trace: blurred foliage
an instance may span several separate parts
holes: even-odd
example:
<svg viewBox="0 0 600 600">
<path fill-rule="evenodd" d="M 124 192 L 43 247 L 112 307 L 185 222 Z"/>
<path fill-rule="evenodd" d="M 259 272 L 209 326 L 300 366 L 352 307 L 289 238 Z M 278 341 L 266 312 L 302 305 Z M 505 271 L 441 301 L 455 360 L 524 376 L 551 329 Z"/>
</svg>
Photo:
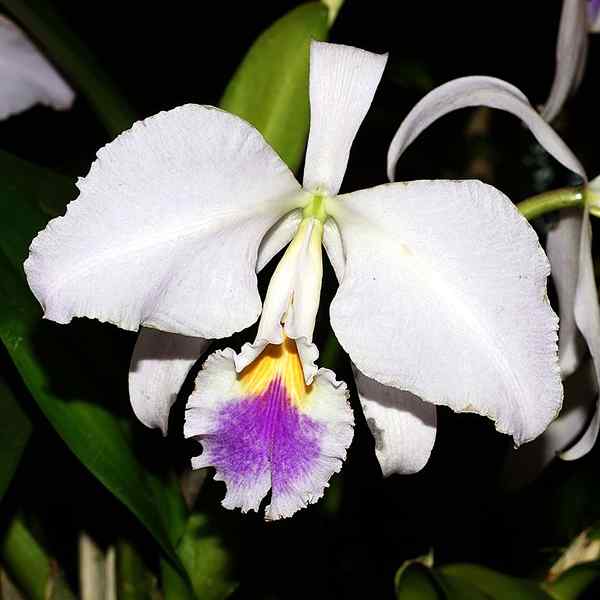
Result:
<svg viewBox="0 0 600 600">
<path fill-rule="evenodd" d="M 265 524 L 260 516 L 221 509 L 223 486 L 208 476 L 188 509 L 178 485 L 196 448 L 181 440 L 183 402 L 177 402 L 168 439 L 134 421 L 127 399 L 127 370 L 134 337 L 106 325 L 82 320 L 67 327 L 41 321 L 39 307 L 27 287 L 21 265 L 32 237 L 76 195 L 73 178 L 86 172 L 97 148 L 139 118 L 188 102 L 220 105 L 255 124 L 296 172 L 300 168 L 308 127 L 307 68 L 309 39 L 326 39 L 391 54 L 384 80 L 355 143 L 343 192 L 384 182 L 387 145 L 405 113 L 431 87 L 456 76 L 481 73 L 502 77 L 520 86 L 535 104 L 543 101 L 550 86 L 560 2 L 480 4 L 430 3 L 376 4 L 347 0 L 329 32 L 327 9 L 318 3 L 173 3 L 154 8 L 109 0 L 97 5 L 59 0 L 0 0 L 0 5 L 36 39 L 79 91 L 73 111 L 60 114 L 38 107 L 0 124 L 0 334 L 5 348 L 0 354 L 0 529 L 2 566 L 27 599 L 79 595 L 77 541 L 82 530 L 88 532 L 105 554 L 115 553 L 114 580 L 118 598 L 283 599 L 303 598 L 500 599 L 508 598 L 569 600 L 598 597 L 598 561 L 576 564 L 550 579 L 551 568 L 585 529 L 592 540 L 600 517 L 599 450 L 574 463 L 553 463 L 536 482 L 509 492 L 500 481 L 510 443 L 485 420 L 440 409 L 438 437 L 429 465 L 415 476 L 382 478 L 362 411 L 356 410 L 355 438 L 342 473 L 334 477 L 323 501 L 282 522 Z M 505 114 L 468 110 L 444 118 L 415 142 L 399 164 L 399 179 L 481 177 L 519 200 L 546 189 L 571 183 L 569 174 L 547 157 L 517 120 Z M 592 174 L 598 171 L 593 131 L 598 94 L 592 80 L 600 58 L 599 40 L 591 40 L 587 77 L 556 125 Z M 327 307 L 338 284 L 327 265 L 316 335 L 327 365 L 352 386 L 351 366 L 328 328 Z M 238 345 L 252 334 L 244 332 L 222 345 Z M 552 218 L 535 223 L 542 237 Z M 270 273 L 267 268 L 259 280 L 263 287 Z"/>
</svg>

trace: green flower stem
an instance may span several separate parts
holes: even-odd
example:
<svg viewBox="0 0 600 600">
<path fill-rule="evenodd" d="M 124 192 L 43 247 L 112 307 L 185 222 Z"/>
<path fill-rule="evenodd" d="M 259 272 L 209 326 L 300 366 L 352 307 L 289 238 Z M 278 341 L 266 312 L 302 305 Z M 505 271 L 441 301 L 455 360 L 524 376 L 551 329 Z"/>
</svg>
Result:
<svg viewBox="0 0 600 600">
<path fill-rule="evenodd" d="M 584 193 L 582 187 L 566 187 L 539 194 L 531 197 L 517 204 L 519 210 L 527 220 L 532 220 L 547 213 L 570 207 L 578 207 L 582 208 L 584 205 Z"/>
<path fill-rule="evenodd" d="M 67 586 L 56 564 L 34 538 L 26 527 L 21 517 L 17 515 L 9 524 L 0 541 L 0 558 L 6 571 L 19 589 L 31 600 L 76 600 L 74 596 Z"/>
<path fill-rule="evenodd" d="M 135 114 L 118 91 L 108 76 L 97 63 L 92 55 L 79 39 L 62 21 L 58 15 L 54 13 L 48 3 L 37 0 L 0 0 L 0 3 L 37 42 L 44 51 L 63 72 L 76 90 L 83 94 L 110 134 L 115 135 L 129 128 L 137 118 Z"/>
</svg>

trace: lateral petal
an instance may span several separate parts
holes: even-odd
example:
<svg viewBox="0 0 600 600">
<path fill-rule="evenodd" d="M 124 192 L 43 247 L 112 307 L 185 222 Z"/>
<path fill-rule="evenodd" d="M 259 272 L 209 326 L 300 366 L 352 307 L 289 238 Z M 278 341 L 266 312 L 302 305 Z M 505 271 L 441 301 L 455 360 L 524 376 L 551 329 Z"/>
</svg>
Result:
<svg viewBox="0 0 600 600">
<path fill-rule="evenodd" d="M 310 73 L 309 82 L 310 104 L 310 129 L 305 162 L 303 186 L 308 190 L 320 190 L 329 195 L 335 195 L 339 190 L 345 173 L 351 147 L 357 132 L 370 106 L 387 61 L 387 54 L 380 55 L 349 46 L 312 41 L 310 49 Z"/>
<path fill-rule="evenodd" d="M 515 115 L 525 123 L 542 146 L 558 161 L 573 172 L 586 179 L 585 171 L 579 161 L 550 125 L 535 111 L 521 91 L 507 82 L 496 78 L 480 76 L 472 76 L 455 79 L 436 88 L 419 101 L 406 117 L 392 140 L 388 153 L 388 179 L 394 181 L 396 164 L 401 155 L 417 136 L 437 119 L 455 110 L 480 105 L 503 110 Z"/>
<path fill-rule="evenodd" d="M 394 473 L 409 474 L 419 472 L 427 463 L 434 445 L 436 434 L 436 406 L 423 401 L 409 392 L 382 385 L 376 381 L 367 377 L 355 368 L 354 373 L 359 397 L 367 423 L 375 441 L 375 452 L 381 466 L 384 477 Z"/>
<path fill-rule="evenodd" d="M 512 435 L 517 445 L 538 436 L 555 417 L 562 403 L 562 387 L 557 357 L 556 331 L 559 322 L 548 301 L 545 286 L 550 267 L 534 231 L 506 196 L 496 189 L 476 181 L 419 181 L 381 186 L 332 199 L 327 209 L 340 228 L 346 256 L 345 274 L 330 309 L 332 326 L 340 342 L 361 372 L 383 384 L 409 391 L 428 402 L 447 405 L 458 412 L 475 412 L 492 418 L 498 430 Z"/>
<path fill-rule="evenodd" d="M 579 251 L 579 264 L 577 284 L 575 296 L 575 321 L 585 340 L 591 355 L 595 371 L 596 381 L 600 382 L 600 306 L 598 300 L 598 291 L 596 286 L 592 253 L 592 231 L 589 212 L 585 210 L 583 214 Z M 564 460 L 574 460 L 582 457 L 593 448 L 600 430 L 600 410 L 597 405 L 593 418 L 583 436 L 576 444 L 561 455 Z"/>
<path fill-rule="evenodd" d="M 0 15 L 0 92 L 0 120 L 24 111 L 38 103 L 62 110 L 70 108 L 74 99 L 74 92 L 50 63 L 31 42 L 20 28 L 4 16 Z"/>
<path fill-rule="evenodd" d="M 256 321 L 261 309 L 255 274 L 258 247 L 264 235 L 281 217 L 301 204 L 300 187 L 291 172 L 255 129 L 241 119 L 212 107 L 186 105 L 141 121 L 98 152 L 89 174 L 78 182 L 80 196 L 68 205 L 66 216 L 55 219 L 33 240 L 25 267 L 30 286 L 45 310 L 45 317 L 65 324 L 75 316 L 85 316 L 111 322 L 125 329 L 136 330 L 141 325 L 179 334 L 208 338 L 226 337 Z"/>
<path fill-rule="evenodd" d="M 567 461 L 572 461 L 583 457 L 593 448 L 597 440 L 600 429 L 600 408 L 597 402 L 592 418 L 580 439 L 571 447 L 559 455 L 562 460 Z"/>
<path fill-rule="evenodd" d="M 549 96 L 541 112 L 542 117 L 548 121 L 552 121 L 558 114 L 571 92 L 577 87 L 578 79 L 583 72 L 586 60 L 588 37 L 587 7 L 585 2 L 578 0 L 564 0 L 562 9 L 556 48 L 556 63 L 554 79 Z"/>
<path fill-rule="evenodd" d="M 559 357 L 562 377 L 564 379 L 573 373 L 578 367 L 585 352 L 585 346 L 575 322 L 575 298 L 579 267 L 579 251 L 583 213 L 580 209 L 568 209 L 561 211 L 559 221 L 547 232 L 546 250 L 551 266 L 551 274 L 558 297 L 559 311 Z"/>
<path fill-rule="evenodd" d="M 129 395 L 133 410 L 140 421 L 150 428 L 159 428 L 165 436 L 168 428 L 169 412 L 190 369 L 208 348 L 211 342 L 205 339 L 162 332 L 154 329 L 141 328 L 134 348 L 129 371 Z"/>
</svg>

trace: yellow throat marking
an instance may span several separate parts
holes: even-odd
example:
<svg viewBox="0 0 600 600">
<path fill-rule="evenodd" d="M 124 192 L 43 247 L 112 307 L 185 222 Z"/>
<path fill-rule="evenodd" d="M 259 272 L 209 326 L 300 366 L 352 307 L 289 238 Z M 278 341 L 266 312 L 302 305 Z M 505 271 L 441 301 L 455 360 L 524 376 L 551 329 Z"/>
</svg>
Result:
<svg viewBox="0 0 600 600">
<path fill-rule="evenodd" d="M 277 345 L 269 344 L 258 357 L 239 374 L 238 379 L 246 396 L 258 396 L 265 392 L 271 383 L 278 377 L 281 381 L 292 404 L 301 410 L 306 406 L 312 385 L 305 384 L 302 366 L 295 341 L 285 337 L 284 343 Z"/>
</svg>

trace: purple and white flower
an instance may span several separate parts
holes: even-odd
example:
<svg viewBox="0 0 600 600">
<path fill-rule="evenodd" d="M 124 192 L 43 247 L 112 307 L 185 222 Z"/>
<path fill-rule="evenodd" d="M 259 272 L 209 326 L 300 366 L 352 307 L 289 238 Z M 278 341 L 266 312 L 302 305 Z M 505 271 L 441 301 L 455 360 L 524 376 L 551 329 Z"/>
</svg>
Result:
<svg viewBox="0 0 600 600">
<path fill-rule="evenodd" d="M 302 186 L 252 125 L 213 107 L 186 105 L 144 120 L 99 151 L 88 175 L 77 183 L 81 194 L 33 240 L 25 267 L 28 281 L 48 318 L 63 323 L 85 315 L 140 332 L 131 366 L 130 395 L 134 411 L 143 423 L 166 431 L 170 407 L 192 363 L 206 350 L 209 339 L 228 337 L 260 319 L 256 339 L 237 352 L 229 348 L 210 355 L 199 373 L 186 412 L 185 435 L 201 442 L 204 452 L 193 460 L 194 467 L 214 466 L 227 487 L 224 506 L 256 510 L 271 490 L 267 518 L 286 517 L 320 497 L 332 473 L 339 470 L 352 437 L 353 418 L 345 387 L 330 370 L 317 368 L 313 334 L 320 297 L 324 246 L 340 284 L 329 311 L 332 328 L 354 365 L 358 391 L 384 474 L 416 472 L 427 463 L 436 436 L 436 404 L 461 412 L 475 412 L 493 419 L 497 429 L 521 444 L 541 434 L 560 409 L 563 394 L 557 355 L 557 319 L 545 295 L 549 264 L 532 228 L 503 193 L 478 181 L 419 181 L 389 184 L 339 195 L 353 140 L 371 104 L 388 57 L 346 46 L 313 42 L 310 52 L 310 88 L 311 124 Z M 551 152 L 575 172 L 581 167 L 551 128 L 540 119 L 538 135 L 548 140 Z M 420 113 L 406 121 L 394 151 L 398 153 L 433 119 Z M 257 272 L 286 246 L 262 304 L 257 287 Z M 504 92 L 524 102 L 519 92 L 506 84 Z"/>
</svg>

